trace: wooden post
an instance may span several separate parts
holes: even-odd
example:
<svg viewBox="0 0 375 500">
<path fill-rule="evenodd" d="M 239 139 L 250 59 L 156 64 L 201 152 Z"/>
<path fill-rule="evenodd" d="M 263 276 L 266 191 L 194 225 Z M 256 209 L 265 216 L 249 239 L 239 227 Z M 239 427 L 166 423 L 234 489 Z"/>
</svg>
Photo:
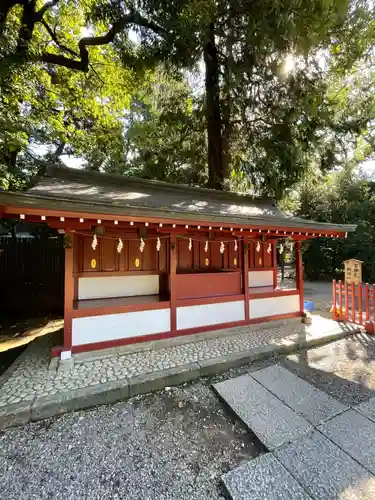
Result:
<svg viewBox="0 0 375 500">
<path fill-rule="evenodd" d="M 370 317 L 370 298 L 369 289 L 369 285 L 367 282 L 365 285 L 365 308 L 366 306 L 365 320 L 366 322 L 369 321 Z"/>
<path fill-rule="evenodd" d="M 276 242 L 275 240 L 272 244 L 273 262 L 273 289 L 275 290 L 277 287 L 278 272 L 277 259 L 277 253 Z"/>
<path fill-rule="evenodd" d="M 355 300 L 356 302 L 355 291 L 355 286 L 353 282 L 351 286 L 352 304 L 352 316 L 351 321 L 354 322 L 355 322 L 356 318 L 356 307 Z"/>
<path fill-rule="evenodd" d="M 73 310 L 74 288 L 74 279 L 73 275 L 74 267 L 74 239 L 72 231 L 66 231 L 66 239 L 67 245 L 65 249 L 65 268 L 64 291 L 64 351 L 71 351 L 72 345 L 72 316 Z"/>
<path fill-rule="evenodd" d="M 347 322 L 349 319 L 349 299 L 348 294 L 349 296 L 349 290 L 348 285 L 349 284 L 345 283 L 345 318 Z"/>
<path fill-rule="evenodd" d="M 299 292 L 299 297 L 300 313 L 303 314 L 304 310 L 304 299 L 303 276 L 303 267 L 301 247 L 302 247 L 301 241 L 296 242 L 296 274 L 297 288 Z"/>
<path fill-rule="evenodd" d="M 170 236 L 170 302 L 171 314 L 170 318 L 171 326 L 171 331 L 174 332 L 177 330 L 176 311 L 177 307 L 176 300 L 176 279 L 177 263 L 177 259 L 176 255 L 177 253 L 176 234 L 171 233 Z"/>
<path fill-rule="evenodd" d="M 362 283 L 359 283 L 358 286 L 358 309 L 359 319 L 359 323 L 362 324 L 363 317 L 362 316 Z"/>
<path fill-rule="evenodd" d="M 249 259 L 250 246 L 247 247 L 247 250 L 245 254 L 245 245 L 248 245 L 248 238 L 245 237 L 243 241 L 242 247 L 243 259 L 243 275 L 244 297 L 245 319 L 245 321 L 248 321 L 250 317 L 249 302 Z"/>
<path fill-rule="evenodd" d="M 338 283 L 339 287 L 339 304 L 340 318 L 341 320 L 343 316 L 342 311 L 342 282 L 340 279 Z M 335 297 L 336 299 L 336 296 Z"/>
<path fill-rule="evenodd" d="M 333 309 L 333 316 L 335 320 L 337 317 L 336 297 L 336 280 L 333 280 L 332 283 L 332 291 Z"/>
</svg>

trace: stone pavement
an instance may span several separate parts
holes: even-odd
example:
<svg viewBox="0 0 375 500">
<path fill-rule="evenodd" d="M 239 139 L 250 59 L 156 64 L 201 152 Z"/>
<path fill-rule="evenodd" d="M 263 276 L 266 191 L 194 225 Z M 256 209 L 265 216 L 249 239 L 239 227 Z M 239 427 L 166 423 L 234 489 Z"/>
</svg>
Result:
<svg viewBox="0 0 375 500">
<path fill-rule="evenodd" d="M 313 428 L 305 419 L 297 414 L 290 408 L 286 405 L 275 395 L 266 389 L 254 379 L 252 375 L 245 375 L 221 382 L 213 386 L 222 399 L 226 402 L 242 421 L 260 440 L 269 450 L 273 450 L 283 445 L 296 440 L 302 436 L 312 432 Z"/>
<path fill-rule="evenodd" d="M 260 456 L 224 475 L 223 482 L 226 489 L 230 493 L 232 500 L 268 500 L 272 499 L 283 500 L 311 500 L 302 487 L 271 453 Z"/>
<path fill-rule="evenodd" d="M 71 366 L 58 365 L 57 359 L 50 361 L 49 354 L 53 343 L 50 337 L 42 337 L 30 344 L 16 361 L 0 379 L 0 428 L 95 405 L 115 402 L 137 394 L 148 392 L 224 371 L 256 359 L 277 353 L 292 352 L 300 348 L 318 345 L 350 335 L 356 331 L 356 327 L 340 324 L 315 315 L 312 326 L 302 325 L 299 320 L 277 322 L 266 328 L 250 326 L 223 330 L 194 337 L 194 343 L 187 337 L 176 339 L 176 346 L 170 341 L 161 341 L 139 346 L 140 352 L 129 352 L 129 347 L 120 348 L 77 356 L 75 364 Z"/>
<path fill-rule="evenodd" d="M 372 500 L 375 496 L 375 423 L 374 419 L 375 397 L 350 409 L 341 403 L 279 365 L 273 365 L 260 370 L 215 384 L 215 388 L 241 419 L 261 440 L 272 452 L 250 461 L 224 475 L 222 480 L 232 500 L 282 500 L 289 498 L 319 500 Z M 315 427 L 301 427 L 301 415 Z M 274 400 L 279 401 L 280 408 L 276 408 Z M 361 411 L 371 417 L 364 416 Z"/>
<path fill-rule="evenodd" d="M 308 436 L 273 453 L 277 459 L 301 485 L 313 500 L 373 500 L 375 496 L 375 478 L 372 473 L 350 457 L 349 455 L 316 430 L 312 436 Z"/>
<path fill-rule="evenodd" d="M 289 371 L 280 365 L 273 365 L 269 367 L 258 371 L 252 374 L 253 378 L 269 391 L 274 394 L 284 403 L 295 412 L 304 417 L 307 421 L 316 426 L 337 415 L 349 408 L 321 390 L 318 389 Z"/>
</svg>

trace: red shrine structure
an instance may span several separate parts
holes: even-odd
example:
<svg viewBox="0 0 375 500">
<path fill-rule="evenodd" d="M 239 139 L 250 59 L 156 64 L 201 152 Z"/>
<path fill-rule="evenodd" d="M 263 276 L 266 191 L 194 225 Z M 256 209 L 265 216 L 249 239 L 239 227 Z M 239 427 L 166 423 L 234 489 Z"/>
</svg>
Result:
<svg viewBox="0 0 375 500">
<path fill-rule="evenodd" d="M 281 212 L 272 200 L 234 193 L 211 190 L 56 166 L 44 167 L 26 192 L 0 192 L 0 217 L 16 218 L 32 222 L 44 222 L 65 235 L 64 345 L 54 351 L 68 358 L 70 354 L 115 346 L 191 334 L 211 330 L 301 316 L 304 308 L 301 242 L 309 238 L 328 237 L 334 238 L 345 237 L 355 226 L 316 222 L 293 217 Z M 277 285 L 277 251 L 282 251 L 285 239 L 296 251 L 296 288 L 280 289 Z"/>
</svg>

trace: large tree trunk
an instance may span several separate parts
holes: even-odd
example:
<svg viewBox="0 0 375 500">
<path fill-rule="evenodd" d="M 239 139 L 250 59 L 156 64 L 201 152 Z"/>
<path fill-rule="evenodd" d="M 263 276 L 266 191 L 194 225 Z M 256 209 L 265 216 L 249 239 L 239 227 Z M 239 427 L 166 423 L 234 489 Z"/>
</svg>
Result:
<svg viewBox="0 0 375 500">
<path fill-rule="evenodd" d="M 230 175 L 231 159 L 231 139 L 232 133 L 231 110 L 232 106 L 231 97 L 232 77 L 233 59 L 233 36 L 231 18 L 229 13 L 228 20 L 228 31 L 225 48 L 226 61 L 224 70 L 223 81 L 222 117 L 222 124 L 223 128 L 222 132 L 223 164 L 223 172 L 224 178 L 228 178 Z"/>
<path fill-rule="evenodd" d="M 214 24 L 211 22 L 207 34 L 207 40 L 204 46 L 205 78 L 206 102 L 207 135 L 208 139 L 208 167 L 209 179 L 208 183 L 210 188 L 222 190 L 224 181 L 223 162 L 222 137 L 222 129 L 220 105 L 219 72 L 219 65 L 217 49 L 215 41 L 215 31 Z"/>
<path fill-rule="evenodd" d="M 21 25 L 19 30 L 17 46 L 16 50 L 16 54 L 20 56 L 26 57 L 31 39 L 32 39 L 34 28 L 36 20 L 35 15 L 36 0 L 26 0 L 23 4 L 23 11 L 21 21 Z"/>
</svg>

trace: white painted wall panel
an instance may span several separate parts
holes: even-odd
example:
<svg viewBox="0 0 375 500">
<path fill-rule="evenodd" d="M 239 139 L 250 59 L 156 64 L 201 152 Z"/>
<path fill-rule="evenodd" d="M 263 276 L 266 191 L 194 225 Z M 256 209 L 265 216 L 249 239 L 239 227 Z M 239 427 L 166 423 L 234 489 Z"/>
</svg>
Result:
<svg viewBox="0 0 375 500">
<path fill-rule="evenodd" d="M 256 299 L 252 299 L 249 301 L 250 315 L 250 319 L 273 316 L 283 314 L 298 312 L 299 310 L 299 296 L 298 294 L 292 295 L 277 297 L 264 298 Z"/>
<path fill-rule="evenodd" d="M 256 287 L 269 286 L 273 286 L 273 271 L 271 270 L 268 270 L 264 271 L 250 271 L 248 272 L 249 280 L 249 288 Z"/>
<path fill-rule="evenodd" d="M 164 309 L 105 315 L 90 317 L 74 318 L 72 326 L 72 341 L 73 345 L 82 345 L 91 343 L 109 341 L 133 337 L 170 331 L 170 308 Z"/>
<path fill-rule="evenodd" d="M 78 283 L 78 299 L 81 300 L 87 299 L 106 298 L 128 296 L 153 295 L 159 294 L 159 275 L 132 275 L 130 276 L 120 276 L 86 277 L 79 278 Z"/>
<path fill-rule="evenodd" d="M 227 302 L 211 304 L 205 304 L 193 306 L 177 307 L 177 329 L 185 329 L 208 325 L 214 325 L 218 324 L 244 320 L 245 319 L 244 302 L 242 301 L 237 301 L 233 302 Z"/>
</svg>

